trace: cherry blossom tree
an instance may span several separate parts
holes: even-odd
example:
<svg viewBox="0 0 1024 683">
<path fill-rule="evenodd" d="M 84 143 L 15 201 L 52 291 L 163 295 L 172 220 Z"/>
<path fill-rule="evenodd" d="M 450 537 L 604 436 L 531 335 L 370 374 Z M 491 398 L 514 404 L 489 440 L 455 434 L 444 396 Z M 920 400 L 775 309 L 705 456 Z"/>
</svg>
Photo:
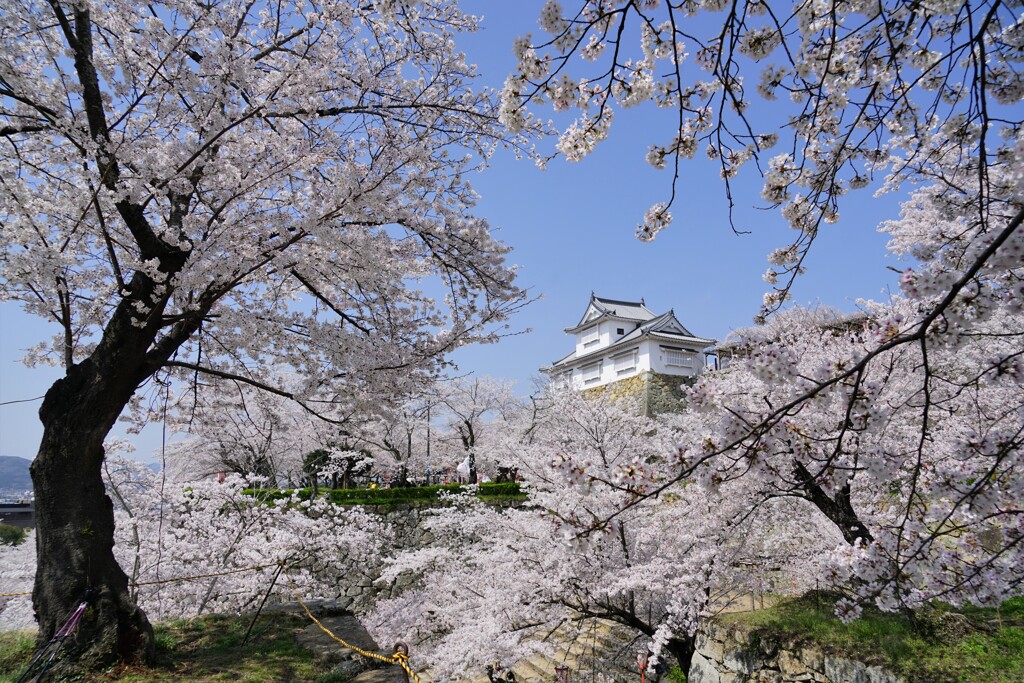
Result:
<svg viewBox="0 0 1024 683">
<path fill-rule="evenodd" d="M 386 472 L 393 484 L 406 485 L 412 472 L 434 465 L 427 457 L 427 441 L 430 437 L 428 422 L 430 414 L 429 404 L 421 396 L 398 407 L 380 411 L 370 419 L 362 420 L 353 433 L 375 456 L 375 463 L 379 469 Z M 427 396 L 433 391 L 432 386 L 425 391 Z"/>
<path fill-rule="evenodd" d="M 648 241 L 671 222 L 683 163 L 702 151 L 719 164 L 727 196 L 733 205 L 732 180 L 750 162 L 765 180 L 760 198 L 780 211 L 798 235 L 792 244 L 774 251 L 766 278 L 774 287 L 765 297 L 762 315 L 777 309 L 786 299 L 822 224 L 838 221 L 841 198 L 887 173 L 889 189 L 923 178 L 969 196 L 985 232 L 1008 198 L 992 186 L 993 173 L 1013 162 L 1006 149 L 1019 137 L 1024 81 L 1019 65 L 1024 57 L 1024 35 L 1018 3 L 1001 1 L 920 3 L 895 0 L 880 2 L 813 0 L 782 4 L 761 0 L 728 3 L 721 0 L 572 0 L 547 0 L 539 19 L 542 37 L 524 36 L 514 43 L 519 66 L 504 84 L 502 118 L 512 129 L 534 123 L 533 109 L 544 103 L 556 111 L 577 111 L 579 116 L 561 133 L 555 152 L 572 161 L 581 160 L 609 135 L 616 109 L 651 103 L 675 113 L 672 125 L 646 150 L 649 164 L 671 170 L 667 199 L 649 208 L 636 233 Z M 976 181 L 967 186 L 962 174 L 947 175 L 942 169 L 953 156 Z M 1020 216 L 1019 206 L 1008 214 Z"/>
<path fill-rule="evenodd" d="M 468 341 L 493 339 L 494 328 L 521 299 L 502 246 L 472 211 L 474 196 L 463 175 L 481 158 L 505 142 L 490 95 L 470 89 L 473 71 L 453 48 L 453 33 L 474 28 L 475 20 L 444 1 L 288 3 L 254 2 L 76 2 L 24 0 L 7 5 L 0 15 L 0 266 L 2 296 L 55 323 L 57 335 L 31 352 L 29 360 L 62 363 L 66 374 L 49 389 L 39 412 L 45 431 L 32 470 L 36 490 L 38 566 L 34 599 L 43 643 L 91 586 L 98 594 L 81 625 L 84 667 L 150 657 L 153 633 L 113 555 L 114 514 L 100 477 L 104 437 L 128 406 L 144 420 L 168 382 L 198 383 L 205 377 L 231 379 L 300 401 L 311 413 L 326 405 L 370 405 L 412 388 L 437 371 L 445 353 Z M 300 388 L 273 387 L 268 368 L 287 368 L 304 379 Z"/>
<path fill-rule="evenodd" d="M 930 599 L 992 605 L 1019 592 L 1023 515 L 1019 508 L 1021 480 L 1018 464 L 1024 440 L 1024 388 L 1018 373 L 1023 317 L 993 310 L 964 329 L 958 339 L 937 335 L 928 345 L 891 347 L 842 380 L 817 383 L 887 344 L 916 313 L 912 301 L 899 300 L 887 305 L 871 305 L 869 314 L 852 317 L 797 309 L 777 316 L 767 326 L 741 332 L 732 343 L 751 352 L 720 373 L 704 378 L 688 396 L 693 410 L 718 417 L 696 449 L 693 443 L 682 459 L 700 459 L 727 441 L 733 445 L 695 469 L 698 478 L 711 489 L 735 477 L 759 478 L 762 497 L 792 497 L 807 501 L 829 519 L 847 543 L 834 557 L 837 584 L 885 609 L 917 608 Z M 802 396 L 810 385 L 816 389 L 811 397 Z"/>
<path fill-rule="evenodd" d="M 991 604 L 1019 590 L 1020 517 L 1022 420 L 1019 367 L 1024 330 L 1021 313 L 1024 202 L 1021 63 L 1024 31 L 1017 3 L 800 2 L 796 4 L 598 0 L 573 3 L 569 12 L 553 0 L 541 12 L 542 40 L 525 37 L 515 44 L 520 65 L 505 83 L 502 117 L 511 126 L 528 125 L 539 103 L 580 114 L 561 136 L 556 153 L 580 160 L 609 134 L 614 110 L 651 102 L 677 113 L 676 124 L 647 151 L 650 164 L 671 169 L 669 199 L 650 208 L 637 232 L 645 240 L 669 224 L 682 164 L 702 149 L 718 163 L 731 202 L 732 180 L 747 163 L 764 177 L 761 199 L 777 209 L 798 234 L 793 243 L 770 254 L 769 285 L 758 320 L 768 326 L 742 333 L 737 339 L 749 356 L 689 391 L 689 405 L 713 420 L 700 439 L 683 441 L 655 486 L 641 479 L 626 486 L 641 501 L 696 480 L 711 489 L 741 478 L 756 480 L 764 501 L 776 496 L 800 498 L 829 519 L 848 544 L 836 557 L 836 573 L 855 595 L 889 609 L 914 607 L 931 598 Z M 890 250 L 910 263 L 901 275 L 902 296 L 884 304 L 864 303 L 863 330 L 796 311 L 773 323 L 823 224 L 837 221 L 847 193 L 881 183 L 880 192 L 914 188 L 898 220 L 889 222 Z"/>
<path fill-rule="evenodd" d="M 437 541 L 432 546 L 399 553 L 382 576 L 388 581 L 407 571 L 422 576 L 417 588 L 378 604 L 369 622 L 387 636 L 416 637 L 434 672 L 444 675 L 477 671 L 496 658 L 510 665 L 537 652 L 550 653 L 594 619 L 612 620 L 633 632 L 645 647 L 689 670 L 697 622 L 725 605 L 728 595 L 753 590 L 751 562 L 766 563 L 765 551 L 788 539 L 789 562 L 804 565 L 803 577 L 817 567 L 816 577 L 826 577 L 821 562 L 806 562 L 837 541 L 820 516 L 794 515 L 783 505 L 757 518 L 747 515 L 749 479 L 730 482 L 717 492 L 697 485 L 681 487 L 662 499 L 648 498 L 624 508 L 624 500 L 635 497 L 626 482 L 656 484 L 661 462 L 678 437 L 677 432 L 637 414 L 636 406 L 605 398 L 585 399 L 571 392 L 552 395 L 535 415 L 508 431 L 508 447 L 515 450 L 529 500 L 524 507 L 502 509 L 468 496 L 437 512 L 427 523 Z M 787 560 L 778 555 L 770 560 L 776 570 Z M 561 635 L 553 640 L 540 637 L 556 631 Z M 750 533 L 759 536 L 755 549 Z M 811 527 L 814 533 L 793 533 Z"/>
<path fill-rule="evenodd" d="M 186 618 L 208 613 L 238 613 L 255 610 L 268 593 L 280 601 L 292 599 L 292 582 L 304 598 L 339 598 L 352 581 L 368 577 L 393 537 L 379 517 L 358 510 L 334 505 L 324 499 L 302 501 L 295 497 L 269 501 L 252 492 L 252 487 L 266 484 L 264 478 L 230 475 L 222 481 L 208 478 L 199 481 L 162 483 L 159 474 L 134 462 L 112 456 L 104 466 L 106 482 L 114 500 L 117 525 L 115 552 L 122 566 L 129 567 L 134 600 L 158 619 Z M 280 567 L 289 577 L 275 577 Z"/>
<path fill-rule="evenodd" d="M 448 433 L 441 435 L 441 441 L 456 444 L 464 455 L 468 468 L 468 483 L 477 483 L 478 478 L 479 458 L 482 449 L 486 448 L 487 434 L 503 431 L 499 424 L 522 405 L 515 395 L 511 381 L 485 377 L 466 377 L 440 382 L 436 385 L 434 401 Z"/>
<path fill-rule="evenodd" d="M 241 382 L 220 381 L 206 384 L 200 391 L 188 397 L 187 415 L 174 410 L 169 419 L 169 428 L 186 432 L 189 436 L 168 446 L 164 460 L 173 478 L 179 481 L 189 481 L 225 472 L 233 472 L 242 476 L 256 475 L 264 478 L 271 488 L 302 478 L 304 456 L 312 451 L 338 440 L 336 436 L 350 417 L 335 413 L 328 422 L 311 414 L 295 401 Z M 288 387 L 289 381 L 276 381 L 275 386 Z"/>
<path fill-rule="evenodd" d="M 369 581 L 380 554 L 392 544 L 392 533 L 380 519 L 359 510 L 333 505 L 323 499 L 310 501 L 287 498 L 271 502 L 245 491 L 247 486 L 264 483 L 260 478 L 244 478 L 233 474 L 221 481 L 209 478 L 185 483 L 170 479 L 139 462 L 119 457 L 120 443 L 107 443 L 108 456 L 104 462 L 104 481 L 113 502 L 116 526 L 114 554 L 128 573 L 133 599 L 150 614 L 162 620 L 186 618 L 209 613 L 238 613 L 256 610 L 267 595 L 277 600 L 293 600 L 292 583 L 304 598 L 340 598 L 352 581 Z M 0 580 L 8 591 L 30 590 L 37 566 L 34 544 L 22 544 L 16 548 L 0 547 Z M 33 624 L 31 600 L 18 596 L 0 600 L 0 623 L 4 629 L 27 628 Z"/>
</svg>

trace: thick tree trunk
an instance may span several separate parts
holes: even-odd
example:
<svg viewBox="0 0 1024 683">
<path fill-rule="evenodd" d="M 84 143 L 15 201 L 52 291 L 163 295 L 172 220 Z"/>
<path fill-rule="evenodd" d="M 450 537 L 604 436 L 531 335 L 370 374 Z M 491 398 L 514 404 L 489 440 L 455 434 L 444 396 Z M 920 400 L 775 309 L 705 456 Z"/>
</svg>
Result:
<svg viewBox="0 0 1024 683">
<path fill-rule="evenodd" d="M 103 441 L 136 386 L 127 376 L 115 382 L 97 372 L 91 360 L 71 368 L 66 377 L 56 382 L 47 393 L 39 414 L 45 429 L 39 451 L 31 469 L 36 495 L 36 531 L 38 564 L 33 597 L 39 624 L 38 644 L 47 642 L 85 596 L 87 589 L 93 589 L 93 599 L 78 627 L 74 644 L 65 645 L 75 664 L 65 664 L 63 675 L 74 669 L 95 669 L 116 662 L 134 662 L 150 660 L 154 651 L 153 631 L 145 615 L 133 602 L 129 594 L 128 579 L 113 557 L 114 527 L 113 504 L 106 494 L 102 477 Z"/>
<path fill-rule="evenodd" d="M 36 495 L 37 570 L 33 598 L 39 625 L 39 642 L 45 644 L 92 587 L 97 594 L 78 627 L 76 662 L 78 668 L 95 668 L 114 662 L 134 662 L 150 659 L 154 651 L 152 627 L 130 597 L 127 578 L 113 557 L 113 507 L 104 490 L 102 478 L 103 441 L 138 387 L 158 370 L 198 329 L 201 321 L 225 290 L 212 286 L 190 304 L 189 311 L 171 323 L 163 318 L 164 309 L 174 292 L 173 280 L 189 259 L 182 223 L 192 200 L 191 194 L 169 193 L 170 207 L 163 230 L 157 231 L 148 222 L 146 204 L 134 203 L 120 183 L 120 165 L 107 121 L 100 78 L 93 62 L 93 28 L 88 4 L 73 4 L 73 16 L 69 18 L 60 3 L 52 2 L 52 8 L 74 58 L 86 121 L 93 141 L 98 183 L 117 196 L 116 211 L 134 241 L 134 256 L 141 262 L 157 261 L 160 277 L 155 280 L 146 269 L 135 270 L 129 281 L 121 284 L 117 303 L 94 350 L 76 366 L 70 345 L 66 350 L 67 374 L 49 389 L 39 412 L 45 433 L 31 471 Z M 165 241 L 162 234 L 175 235 L 177 240 Z M 64 322 L 66 330 L 72 330 L 70 316 Z"/>
</svg>

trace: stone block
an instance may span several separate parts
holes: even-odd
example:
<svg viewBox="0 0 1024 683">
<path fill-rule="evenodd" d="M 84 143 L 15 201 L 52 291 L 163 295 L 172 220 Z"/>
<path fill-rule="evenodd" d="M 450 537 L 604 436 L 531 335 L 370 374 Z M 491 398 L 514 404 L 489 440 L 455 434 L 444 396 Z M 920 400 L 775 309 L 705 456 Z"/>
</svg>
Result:
<svg viewBox="0 0 1024 683">
<path fill-rule="evenodd" d="M 725 670 L 749 675 L 761 666 L 762 663 L 756 652 L 746 649 L 740 649 L 738 650 L 727 650 L 724 654 L 722 661 L 723 666 Z"/>
<path fill-rule="evenodd" d="M 687 677 L 687 683 L 721 683 L 719 672 L 714 663 L 699 652 L 695 652 L 691 660 L 691 665 Z"/>
<path fill-rule="evenodd" d="M 350 659 L 343 661 L 331 669 L 331 674 L 335 675 L 340 680 L 347 680 L 351 679 L 367 670 L 363 660 L 365 658 L 358 658 Z"/>
<path fill-rule="evenodd" d="M 870 667 L 862 662 L 826 655 L 824 659 L 824 672 L 827 679 L 836 683 L 898 683 L 902 680 L 881 667 L 874 666 Z"/>
<path fill-rule="evenodd" d="M 787 680 L 791 680 L 799 676 L 810 673 L 805 662 L 794 653 L 787 650 L 783 650 L 779 652 L 777 659 L 779 670 L 786 676 Z"/>
<path fill-rule="evenodd" d="M 907 683 L 904 678 L 880 666 L 874 665 L 866 667 L 866 671 L 869 683 Z"/>
<path fill-rule="evenodd" d="M 720 640 L 713 639 L 702 633 L 698 633 L 696 641 L 696 650 L 700 651 L 704 657 L 717 662 L 722 662 L 724 657 L 724 649 L 723 644 Z"/>
<path fill-rule="evenodd" d="M 779 652 L 780 648 L 779 642 L 773 638 L 762 637 L 758 640 L 757 647 L 763 657 L 771 659 Z"/>
<path fill-rule="evenodd" d="M 821 651 L 811 648 L 801 648 L 798 652 L 799 659 L 803 662 L 806 667 L 811 670 L 820 673 L 824 673 L 824 656 Z"/>
<path fill-rule="evenodd" d="M 844 683 L 866 683 L 866 676 L 862 672 L 866 667 L 861 663 L 830 655 L 824 656 L 824 673 L 828 679 L 837 683 L 841 681 Z"/>
</svg>

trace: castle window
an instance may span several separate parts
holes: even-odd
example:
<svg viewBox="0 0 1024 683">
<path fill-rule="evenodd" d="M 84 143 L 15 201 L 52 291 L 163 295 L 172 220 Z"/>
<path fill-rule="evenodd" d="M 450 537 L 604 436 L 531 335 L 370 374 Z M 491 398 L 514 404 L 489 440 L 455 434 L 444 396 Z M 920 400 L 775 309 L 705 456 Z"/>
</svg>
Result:
<svg viewBox="0 0 1024 683">
<path fill-rule="evenodd" d="M 597 362 L 582 367 L 582 377 L 585 384 L 599 381 L 601 374 L 601 362 Z"/>
<path fill-rule="evenodd" d="M 617 375 L 623 375 L 635 372 L 636 368 L 636 359 L 637 355 L 635 351 L 631 351 L 614 357 L 614 368 Z"/>
<path fill-rule="evenodd" d="M 599 342 L 600 336 L 599 328 L 595 326 L 594 328 L 585 332 L 582 337 L 582 342 L 584 347 L 589 347 L 595 345 Z"/>
<path fill-rule="evenodd" d="M 694 354 L 690 352 L 679 350 L 663 349 L 665 354 L 665 361 L 667 366 L 676 367 L 692 368 L 694 365 Z"/>
</svg>

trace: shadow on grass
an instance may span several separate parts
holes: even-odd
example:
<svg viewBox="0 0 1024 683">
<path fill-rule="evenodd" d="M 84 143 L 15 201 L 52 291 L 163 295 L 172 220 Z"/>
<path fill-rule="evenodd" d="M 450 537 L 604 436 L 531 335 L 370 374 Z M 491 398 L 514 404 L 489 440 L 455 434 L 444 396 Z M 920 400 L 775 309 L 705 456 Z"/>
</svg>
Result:
<svg viewBox="0 0 1024 683">
<path fill-rule="evenodd" d="M 272 617 L 264 616 L 259 619 L 248 642 L 243 645 L 242 641 L 251 618 L 214 615 L 155 625 L 157 652 L 156 662 L 150 667 L 120 666 L 91 676 L 87 680 L 108 683 L 129 683 L 183 681 L 202 683 L 225 681 L 245 682 L 292 681 L 299 683 L 340 683 L 340 678 L 296 643 L 295 633 L 309 623 L 299 616 L 276 613 Z M 0 683 L 9 683 L 15 681 L 31 659 L 34 643 L 34 632 L 0 632 Z"/>
<path fill-rule="evenodd" d="M 722 622 L 741 625 L 750 632 L 752 643 L 769 639 L 789 647 L 809 646 L 871 664 L 880 664 L 903 675 L 910 681 L 950 681 L 968 683 L 1019 683 L 1024 680 L 1024 598 L 1013 598 L 997 608 L 955 607 L 938 604 L 909 615 L 886 613 L 867 607 L 860 618 L 844 625 L 833 613 L 837 596 L 818 592 L 756 612 L 731 614 L 721 617 Z"/>
</svg>

